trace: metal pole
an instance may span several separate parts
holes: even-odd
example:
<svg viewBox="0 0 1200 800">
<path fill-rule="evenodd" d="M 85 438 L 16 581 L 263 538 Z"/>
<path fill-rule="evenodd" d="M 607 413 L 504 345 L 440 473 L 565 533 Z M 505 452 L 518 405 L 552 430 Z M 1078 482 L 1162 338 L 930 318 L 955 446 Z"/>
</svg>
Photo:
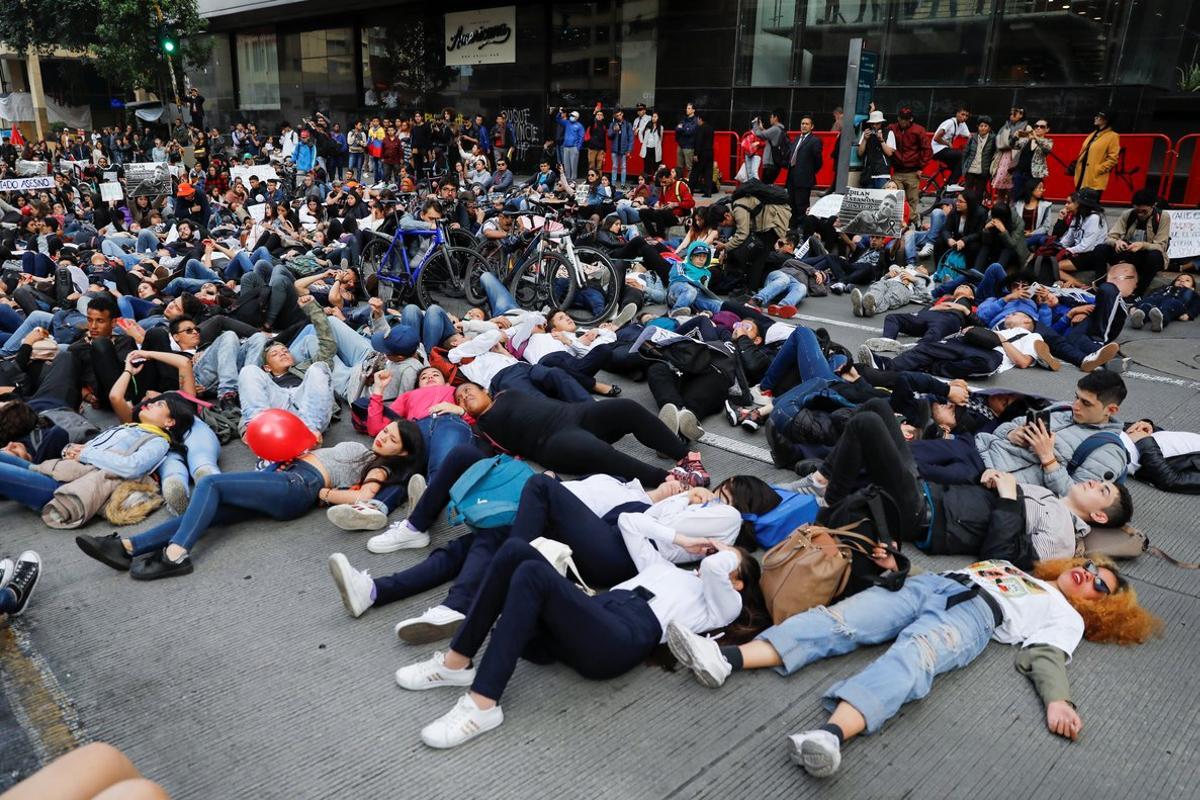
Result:
<svg viewBox="0 0 1200 800">
<path fill-rule="evenodd" d="M 847 187 L 851 149 L 856 143 L 854 120 L 856 111 L 860 64 L 864 40 L 860 37 L 850 39 L 844 95 L 842 126 L 838 159 L 838 165 L 834 188 L 844 193 Z"/>
</svg>

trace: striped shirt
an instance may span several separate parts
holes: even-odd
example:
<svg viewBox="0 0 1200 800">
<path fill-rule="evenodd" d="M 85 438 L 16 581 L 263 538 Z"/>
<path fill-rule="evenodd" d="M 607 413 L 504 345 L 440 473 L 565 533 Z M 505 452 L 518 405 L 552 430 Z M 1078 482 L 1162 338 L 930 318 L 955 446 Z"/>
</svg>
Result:
<svg viewBox="0 0 1200 800">
<path fill-rule="evenodd" d="M 1030 536 L 1038 560 L 1074 557 L 1076 550 L 1076 542 L 1090 531 L 1088 524 L 1073 514 L 1053 491 L 1034 484 L 1020 483 L 1018 487 L 1025 518 L 1025 530 Z"/>
</svg>

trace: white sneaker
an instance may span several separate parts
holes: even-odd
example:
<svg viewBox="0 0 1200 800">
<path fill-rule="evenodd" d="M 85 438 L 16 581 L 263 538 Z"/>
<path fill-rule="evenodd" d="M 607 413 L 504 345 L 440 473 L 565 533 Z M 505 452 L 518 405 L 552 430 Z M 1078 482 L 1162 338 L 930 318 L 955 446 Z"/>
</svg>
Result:
<svg viewBox="0 0 1200 800">
<path fill-rule="evenodd" d="M 416 549 L 428 546 L 430 539 L 428 533 L 415 530 L 405 519 L 392 524 L 385 532 L 372 537 L 368 540 L 367 548 L 371 553 L 382 554 L 394 552 L 403 549 Z"/>
<path fill-rule="evenodd" d="M 840 745 L 836 736 L 828 731 L 817 729 L 788 736 L 791 747 L 791 755 L 794 761 L 805 769 L 808 774 L 817 778 L 831 777 L 839 768 L 841 760 Z"/>
<path fill-rule="evenodd" d="M 1150 309 L 1148 316 L 1149 318 L 1152 332 L 1162 332 L 1164 325 L 1164 318 L 1162 310 L 1156 307 Z"/>
<path fill-rule="evenodd" d="M 699 441 L 705 434 L 705 430 L 700 424 L 695 414 L 687 408 L 678 410 L 678 432 L 690 441 Z"/>
<path fill-rule="evenodd" d="M 1140 308 L 1135 308 L 1130 310 L 1128 316 L 1131 326 L 1135 329 L 1142 329 L 1144 326 L 1146 317 L 1146 313 Z"/>
<path fill-rule="evenodd" d="M 863 295 L 861 307 L 861 316 L 866 317 L 872 317 L 877 313 L 876 296 L 868 292 L 867 294 Z"/>
<path fill-rule="evenodd" d="M 499 704 L 485 711 L 478 708 L 468 695 L 464 695 L 448 713 L 421 729 L 421 739 L 428 746 L 439 749 L 445 749 L 455 747 L 499 726 L 503 721 L 503 713 Z"/>
<path fill-rule="evenodd" d="M 465 617 L 462 613 L 443 605 L 439 605 L 426 610 L 421 616 L 403 620 L 395 626 L 396 635 L 403 641 L 414 644 L 424 644 L 451 637 L 458 629 Z"/>
<path fill-rule="evenodd" d="M 883 337 L 874 337 L 866 340 L 864 346 L 876 353 L 893 354 L 898 354 L 904 351 L 904 347 L 901 343 L 894 339 Z"/>
<path fill-rule="evenodd" d="M 934 251 L 934 245 L 932 242 L 928 242 L 922 246 L 918 252 L 918 256 L 921 258 L 927 258 L 933 255 Z"/>
<path fill-rule="evenodd" d="M 860 288 L 855 287 L 850 292 L 850 300 L 852 308 L 852 312 L 855 317 L 861 317 L 863 314 L 863 294 Z"/>
<path fill-rule="evenodd" d="M 418 473 L 411 476 L 407 484 L 407 512 L 410 517 L 414 509 L 427 488 L 427 482 L 425 476 Z"/>
<path fill-rule="evenodd" d="M 618 312 L 611 321 L 618 329 L 633 320 L 638 310 L 636 304 L 630 303 L 626 303 Z"/>
<path fill-rule="evenodd" d="M 15 565 L 11 558 L 0 559 L 0 592 L 6 587 L 11 580 L 15 571 Z"/>
<path fill-rule="evenodd" d="M 709 688 L 721 687 L 732 671 L 732 667 L 722 654 L 716 640 L 700 636 L 672 621 L 667 626 L 667 643 L 671 652 L 681 665 L 692 671 L 697 680 L 703 685 Z"/>
<path fill-rule="evenodd" d="M 387 525 L 387 514 L 382 504 L 374 501 L 365 501 L 349 504 L 342 504 L 331 506 L 327 511 L 327 520 L 336 527 L 344 531 L 373 530 L 379 530 Z"/>
<path fill-rule="evenodd" d="M 873 368 L 878 368 L 872 348 L 865 344 L 859 347 L 856 353 L 856 362 L 864 364 Z"/>
<path fill-rule="evenodd" d="M 461 687 L 470 686 L 475 677 L 476 670 L 472 666 L 457 670 L 447 668 L 444 664 L 445 653 L 437 651 L 429 659 L 410 665 L 399 668 L 394 675 L 399 687 L 409 690 L 417 691 L 448 686 L 456 686 Z"/>
<path fill-rule="evenodd" d="M 1084 358 L 1080 365 L 1081 371 L 1089 373 L 1106 364 L 1118 355 L 1119 351 L 1119 344 L 1115 342 L 1110 342 Z"/>
<path fill-rule="evenodd" d="M 658 415 L 659 420 L 674 434 L 678 435 L 680 428 L 680 411 L 673 403 L 666 403 L 661 408 Z"/>
<path fill-rule="evenodd" d="M 329 558 L 329 568 L 346 610 L 356 619 L 374 604 L 373 596 L 374 582 L 366 570 L 355 570 L 343 553 L 333 553 Z"/>
<path fill-rule="evenodd" d="M 683 306 L 670 311 L 668 316 L 675 319 L 679 319 L 692 316 L 692 309 L 687 306 Z"/>
</svg>

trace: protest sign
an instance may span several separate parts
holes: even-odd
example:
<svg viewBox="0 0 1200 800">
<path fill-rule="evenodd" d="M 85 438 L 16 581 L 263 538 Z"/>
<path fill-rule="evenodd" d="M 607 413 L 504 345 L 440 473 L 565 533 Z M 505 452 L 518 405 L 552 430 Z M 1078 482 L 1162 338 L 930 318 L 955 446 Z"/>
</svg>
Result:
<svg viewBox="0 0 1200 800">
<path fill-rule="evenodd" d="M 237 178 L 241 179 L 244 185 L 249 186 L 249 179 L 251 175 L 257 176 L 260 180 L 265 181 L 271 179 L 278 179 L 278 176 L 273 166 L 269 165 L 257 165 L 248 167 L 243 166 L 230 168 L 230 182 Z"/>
<path fill-rule="evenodd" d="M 42 175 L 34 177 L 26 177 L 0 180 L 0 191 L 25 191 L 47 189 L 55 187 L 55 179 L 51 176 Z"/>
<path fill-rule="evenodd" d="M 1169 259 L 1180 259 L 1200 256 L 1200 210 L 1191 210 L 1181 211 L 1171 210 L 1163 213 L 1170 216 L 1170 240 L 1168 255 Z"/>
<path fill-rule="evenodd" d="M 163 162 L 147 162 L 125 164 L 126 188 L 126 196 L 131 197 L 168 195 L 172 193 L 172 186 L 171 173 L 167 163 Z"/>
<path fill-rule="evenodd" d="M 889 237 L 899 236 L 903 230 L 904 194 L 902 190 L 895 190 L 848 188 L 843 198 L 838 215 L 837 227 L 844 233 L 851 235 L 871 235 Z"/>
<path fill-rule="evenodd" d="M 843 198 L 843 194 L 829 194 L 820 198 L 809 207 L 808 215 L 821 219 L 825 219 L 838 216 L 842 205 Z"/>
<path fill-rule="evenodd" d="M 107 182 L 99 185 L 102 200 L 105 201 L 119 200 L 123 198 L 123 189 L 119 182 Z"/>
</svg>

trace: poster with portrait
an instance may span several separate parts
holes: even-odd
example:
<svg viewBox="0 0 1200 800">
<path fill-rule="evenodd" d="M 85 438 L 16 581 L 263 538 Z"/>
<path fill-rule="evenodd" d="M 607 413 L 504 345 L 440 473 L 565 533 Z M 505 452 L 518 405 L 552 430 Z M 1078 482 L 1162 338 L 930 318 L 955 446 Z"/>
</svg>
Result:
<svg viewBox="0 0 1200 800">
<path fill-rule="evenodd" d="M 898 237 L 903 231 L 904 194 L 902 190 L 847 188 L 838 213 L 837 228 L 848 235 L 866 235 L 890 237 Z"/>
<path fill-rule="evenodd" d="M 141 196 L 158 196 L 171 194 L 173 190 L 171 170 L 166 162 L 146 162 L 125 164 L 126 190 L 126 196 L 130 198 Z"/>
</svg>

